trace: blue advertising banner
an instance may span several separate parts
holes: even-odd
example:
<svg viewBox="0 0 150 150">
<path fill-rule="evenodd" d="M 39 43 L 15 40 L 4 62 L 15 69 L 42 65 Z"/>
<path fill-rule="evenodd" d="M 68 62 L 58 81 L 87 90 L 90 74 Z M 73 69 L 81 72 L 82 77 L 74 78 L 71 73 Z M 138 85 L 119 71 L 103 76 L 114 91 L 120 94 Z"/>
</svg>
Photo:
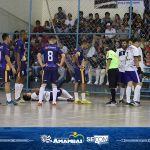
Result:
<svg viewBox="0 0 150 150">
<path fill-rule="evenodd" d="M 0 128 L 0 150 L 121 150 L 119 149 L 126 150 L 150 150 L 150 128 Z"/>
</svg>

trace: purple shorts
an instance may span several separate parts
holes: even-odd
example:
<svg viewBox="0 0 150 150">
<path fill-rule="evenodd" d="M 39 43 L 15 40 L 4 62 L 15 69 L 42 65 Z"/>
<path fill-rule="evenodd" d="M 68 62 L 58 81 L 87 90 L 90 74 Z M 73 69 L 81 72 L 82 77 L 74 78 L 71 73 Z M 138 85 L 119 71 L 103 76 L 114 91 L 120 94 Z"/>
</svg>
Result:
<svg viewBox="0 0 150 150">
<path fill-rule="evenodd" d="M 119 81 L 117 82 L 125 84 L 127 83 L 126 76 L 125 72 L 119 72 Z"/>
<path fill-rule="evenodd" d="M 50 84 L 55 83 L 55 85 L 58 79 L 58 68 L 56 67 L 51 67 L 53 68 L 47 67 L 45 67 L 43 71 L 42 79 L 43 83 Z"/>
<path fill-rule="evenodd" d="M 131 81 L 135 83 L 140 83 L 141 81 L 141 80 L 138 73 L 136 72 L 138 71 L 126 71 L 125 74 L 127 83 Z"/>
</svg>

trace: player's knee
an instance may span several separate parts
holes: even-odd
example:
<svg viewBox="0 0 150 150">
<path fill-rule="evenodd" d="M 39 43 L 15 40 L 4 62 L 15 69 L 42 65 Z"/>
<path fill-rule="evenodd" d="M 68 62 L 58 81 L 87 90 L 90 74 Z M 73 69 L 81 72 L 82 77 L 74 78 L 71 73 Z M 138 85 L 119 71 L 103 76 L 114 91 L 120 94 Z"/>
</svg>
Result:
<svg viewBox="0 0 150 150">
<path fill-rule="evenodd" d="M 141 89 L 141 85 L 139 84 L 135 86 L 137 87 L 135 88 L 138 88 L 140 90 Z"/>
<path fill-rule="evenodd" d="M 46 84 L 42 84 L 41 87 L 44 88 L 46 87 Z"/>
<path fill-rule="evenodd" d="M 52 88 L 57 88 L 57 85 L 56 84 L 52 84 Z"/>
<path fill-rule="evenodd" d="M 128 86 L 131 87 L 133 86 L 133 83 L 132 82 L 128 82 Z"/>
</svg>

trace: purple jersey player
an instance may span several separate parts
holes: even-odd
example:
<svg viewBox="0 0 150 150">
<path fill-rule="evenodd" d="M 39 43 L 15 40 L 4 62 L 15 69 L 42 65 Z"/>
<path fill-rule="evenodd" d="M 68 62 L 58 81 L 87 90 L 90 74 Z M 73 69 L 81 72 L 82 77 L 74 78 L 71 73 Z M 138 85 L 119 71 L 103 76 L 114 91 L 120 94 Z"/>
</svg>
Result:
<svg viewBox="0 0 150 150">
<path fill-rule="evenodd" d="M 15 46 L 15 64 L 17 72 L 17 77 L 15 85 L 15 100 L 21 103 L 22 102 L 26 102 L 22 99 L 21 98 L 21 93 L 23 88 L 23 84 L 25 80 L 26 74 L 26 59 L 25 52 L 26 54 L 25 49 L 25 42 L 27 39 L 27 33 L 23 30 L 21 31 L 20 32 L 20 36 L 18 40 L 16 41 Z"/>
<path fill-rule="evenodd" d="M 6 98 L 7 99 L 6 104 L 9 105 L 14 104 L 12 105 L 17 105 L 17 103 L 11 99 L 10 84 L 10 70 L 12 70 L 13 74 L 16 74 L 16 71 L 10 60 L 10 56 L 9 45 L 11 40 L 8 34 L 6 33 L 5 32 L 2 36 L 3 42 L 0 46 L 0 79 L 5 82 L 5 86 Z"/>
<path fill-rule="evenodd" d="M 74 70 L 75 74 L 75 81 L 74 90 L 75 102 L 76 104 L 80 103 L 85 104 L 90 104 L 91 102 L 87 100 L 86 101 L 85 94 L 86 80 L 85 69 L 85 65 L 84 50 L 85 50 L 89 47 L 89 43 L 87 41 L 83 41 L 81 45 L 76 51 L 74 56 L 75 62 L 75 66 Z M 82 91 L 82 95 L 81 93 L 82 101 L 79 100 L 78 93 L 78 88 L 81 83 Z"/>
<path fill-rule="evenodd" d="M 40 53 L 39 51 L 37 58 L 38 56 L 38 61 L 43 70 L 42 81 L 43 79 L 42 84 L 40 88 L 39 97 L 38 107 L 42 105 L 43 95 L 45 88 L 47 84 L 52 84 L 53 94 L 53 100 L 52 104 L 56 104 L 57 93 L 57 89 L 56 82 L 58 78 L 58 66 L 62 66 L 65 60 L 65 56 L 57 45 L 57 40 L 55 36 L 52 36 L 48 38 L 49 44 L 43 47 L 41 51 Z M 58 60 L 59 56 L 61 56 L 61 60 L 60 65 Z M 44 57 L 44 64 L 42 61 L 42 54 Z"/>
</svg>

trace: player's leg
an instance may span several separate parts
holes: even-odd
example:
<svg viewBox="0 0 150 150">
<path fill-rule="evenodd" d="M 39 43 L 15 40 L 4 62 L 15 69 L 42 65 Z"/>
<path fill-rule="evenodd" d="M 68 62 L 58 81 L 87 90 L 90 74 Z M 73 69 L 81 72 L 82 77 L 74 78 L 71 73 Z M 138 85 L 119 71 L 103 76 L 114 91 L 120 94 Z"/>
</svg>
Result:
<svg viewBox="0 0 150 150">
<path fill-rule="evenodd" d="M 136 82 L 135 87 L 133 101 L 133 105 L 135 106 L 139 106 L 140 104 L 140 96 L 142 84 L 141 81 L 142 83 L 142 75 L 140 78 L 140 73 L 139 75 L 137 71 L 135 71 L 135 75 L 134 82 L 135 84 Z"/>
<path fill-rule="evenodd" d="M 101 86 L 104 82 L 104 80 L 106 73 L 105 69 L 101 69 L 100 74 L 100 83 L 99 83 Z"/>
<path fill-rule="evenodd" d="M 12 100 L 11 96 L 10 85 L 10 79 L 9 81 L 10 76 L 10 72 L 9 71 L 5 71 L 4 76 L 5 83 L 5 87 L 6 99 L 7 99 L 6 104 L 9 105 L 10 104 L 17 105 L 17 102 Z"/>
<path fill-rule="evenodd" d="M 86 97 L 86 80 L 87 78 L 85 74 L 85 70 L 84 69 L 80 69 L 81 81 L 81 89 L 82 91 L 81 96 L 82 100 L 81 103 L 84 104 L 91 104 L 91 101 L 87 100 Z"/>
<path fill-rule="evenodd" d="M 96 80 L 94 84 L 97 85 L 98 85 L 100 76 L 100 69 L 98 68 L 96 68 Z"/>
<path fill-rule="evenodd" d="M 86 84 L 91 84 L 92 82 L 92 74 L 93 70 L 91 65 L 90 68 L 88 72 L 88 83 Z"/>
<path fill-rule="evenodd" d="M 39 91 L 39 97 L 38 106 L 42 106 L 43 97 L 45 89 L 47 84 L 42 84 Z"/>
<path fill-rule="evenodd" d="M 74 75 L 75 79 L 74 87 L 74 91 L 75 103 L 77 104 L 81 102 L 79 98 L 78 90 L 80 82 L 81 82 L 81 77 L 80 68 L 79 67 L 75 67 L 74 69 L 75 73 Z"/>
<path fill-rule="evenodd" d="M 52 104 L 56 105 L 57 93 L 57 85 L 56 84 L 52 84 L 53 99 Z"/>
<path fill-rule="evenodd" d="M 73 99 L 73 98 L 69 93 L 69 92 L 64 89 L 61 89 L 62 93 L 63 96 L 69 99 Z"/>
<path fill-rule="evenodd" d="M 111 94 L 111 100 L 105 104 L 108 105 L 113 106 L 117 104 L 116 101 L 116 89 L 117 87 L 119 74 L 118 69 L 110 69 L 109 71 L 108 69 L 108 74 L 109 86 Z"/>
</svg>

